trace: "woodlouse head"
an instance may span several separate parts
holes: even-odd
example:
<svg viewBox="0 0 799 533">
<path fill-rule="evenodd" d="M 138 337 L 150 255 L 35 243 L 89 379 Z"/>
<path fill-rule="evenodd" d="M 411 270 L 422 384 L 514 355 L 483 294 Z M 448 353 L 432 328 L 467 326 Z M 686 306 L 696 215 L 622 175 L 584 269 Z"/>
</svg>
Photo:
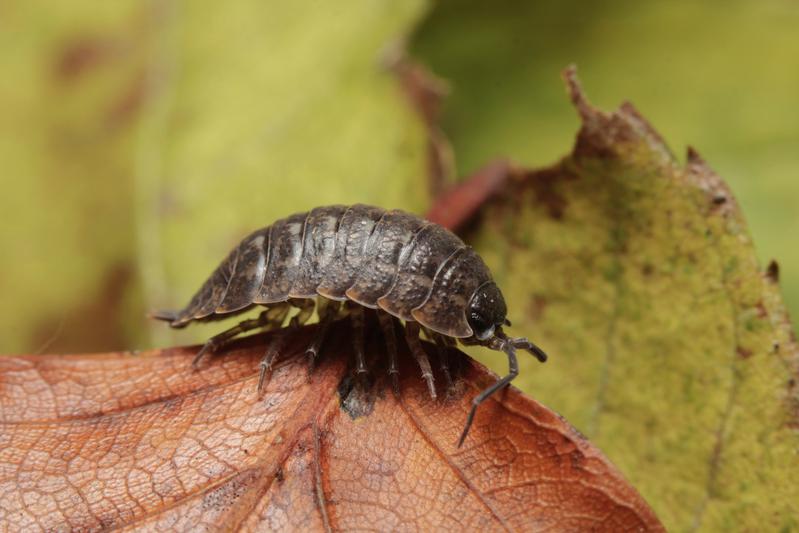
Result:
<svg viewBox="0 0 799 533">
<path fill-rule="evenodd" d="M 467 320 L 477 340 L 486 340 L 493 336 L 497 327 L 506 323 L 507 307 L 500 289 L 493 281 L 488 281 L 480 286 L 473 294 L 466 311 Z"/>
</svg>

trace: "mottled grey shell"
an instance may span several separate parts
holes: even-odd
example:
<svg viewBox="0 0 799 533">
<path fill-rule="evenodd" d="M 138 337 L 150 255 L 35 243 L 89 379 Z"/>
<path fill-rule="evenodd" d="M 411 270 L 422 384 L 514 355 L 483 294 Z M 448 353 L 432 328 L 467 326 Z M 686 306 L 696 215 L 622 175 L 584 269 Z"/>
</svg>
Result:
<svg viewBox="0 0 799 533">
<path fill-rule="evenodd" d="M 290 298 L 310 298 L 318 295 L 335 300 L 350 300 L 370 308 L 379 308 L 403 320 L 415 321 L 432 330 L 452 337 L 463 338 L 473 336 L 465 312 L 476 289 L 492 278 L 490 272 L 481 258 L 455 235 L 443 227 L 399 210 L 387 211 L 377 207 L 357 204 L 349 207 L 337 205 L 317 208 L 282 219 L 247 236 L 216 269 L 188 304 L 170 324 L 174 327 L 181 327 L 194 320 L 207 320 L 242 311 L 254 305 L 282 302 Z"/>
</svg>

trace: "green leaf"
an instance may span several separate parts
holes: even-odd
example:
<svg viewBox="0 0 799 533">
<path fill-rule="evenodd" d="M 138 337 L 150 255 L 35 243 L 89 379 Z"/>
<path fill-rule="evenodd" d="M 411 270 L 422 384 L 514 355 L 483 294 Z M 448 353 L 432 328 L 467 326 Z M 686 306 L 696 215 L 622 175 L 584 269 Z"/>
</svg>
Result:
<svg viewBox="0 0 799 533">
<path fill-rule="evenodd" d="M 214 3 L 192 4 L 166 17 L 150 74 L 159 92 L 145 112 L 139 151 L 140 164 L 137 176 L 138 261 L 145 285 L 145 298 L 150 305 L 182 307 L 212 269 L 243 236 L 284 216 L 320 205 L 363 202 L 422 211 L 427 201 L 425 182 L 426 135 L 423 126 L 406 101 L 385 61 L 395 43 L 422 12 L 423 2 L 397 3 L 356 1 L 333 5 L 248 2 L 237 7 Z M 200 340 L 220 327 L 193 328 L 170 339 L 162 323 L 149 328 L 158 343 Z"/>
<path fill-rule="evenodd" d="M 515 0 L 441 0 L 423 21 L 412 42 L 413 53 L 451 83 L 451 96 L 445 103 L 441 126 L 451 139 L 459 166 L 465 176 L 496 156 L 506 156 L 532 168 L 547 165 L 564 154 L 578 124 L 563 97 L 557 73 L 570 63 L 577 64 L 594 102 L 608 109 L 623 98 L 633 101 L 672 146 L 697 145 L 735 192 L 747 217 L 762 262 L 777 258 L 784 271 L 782 290 L 795 325 L 799 328 L 799 249 L 788 228 L 799 228 L 799 181 L 795 175 L 799 164 L 799 123 L 797 51 L 799 47 L 799 3 L 749 0 L 722 4 L 681 0 L 646 2 L 627 0 L 588 2 L 581 0 L 522 2 Z"/>
<path fill-rule="evenodd" d="M 0 90 L 0 152 L 5 177 L 0 207 L 9 223 L 0 225 L 5 261 L 0 288 L 5 304 L 0 311 L 0 334 L 4 351 L 121 349 L 151 344 L 171 344 L 207 338 L 208 329 L 192 328 L 173 338 L 167 327 L 144 320 L 147 308 L 182 306 L 231 247 L 246 234 L 292 212 L 330 203 L 368 202 L 422 212 L 429 201 L 425 181 L 427 134 L 387 65 L 387 59 L 425 10 L 425 3 L 354 0 L 342 2 L 266 2 L 116 3 L 74 2 L 62 7 L 15 1 L 3 14 L 3 28 L 21 30 L 0 32 L 0 65 L 8 82 Z"/>
<path fill-rule="evenodd" d="M 520 174 L 507 191 L 489 205 L 472 239 L 493 270 L 508 299 L 513 334 L 529 335 L 551 355 L 546 366 L 526 359 L 518 385 L 562 414 L 595 441 L 634 483 L 670 530 L 789 530 L 797 527 L 795 507 L 799 493 L 794 477 L 799 461 L 799 394 L 796 381 L 799 357 L 793 333 L 774 278 L 760 270 L 746 226 L 736 202 L 726 185 L 692 149 L 685 166 L 677 162 L 654 129 L 628 104 L 610 114 L 595 109 L 585 99 L 569 71 L 571 94 L 583 122 L 573 153 L 554 166 Z M 504 364 L 494 356 L 491 365 L 501 373 Z"/>
</svg>

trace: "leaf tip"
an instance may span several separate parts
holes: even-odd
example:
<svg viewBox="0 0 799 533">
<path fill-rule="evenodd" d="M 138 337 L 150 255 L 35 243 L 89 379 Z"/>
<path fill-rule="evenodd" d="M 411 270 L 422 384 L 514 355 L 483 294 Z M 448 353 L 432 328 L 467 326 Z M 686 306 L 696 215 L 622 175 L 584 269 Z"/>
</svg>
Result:
<svg viewBox="0 0 799 533">
<path fill-rule="evenodd" d="M 562 72 L 562 77 L 566 84 L 567 91 L 572 102 L 582 119 L 585 120 L 594 110 L 593 106 L 589 103 L 577 74 L 577 68 L 575 64 L 569 64 Z"/>
</svg>

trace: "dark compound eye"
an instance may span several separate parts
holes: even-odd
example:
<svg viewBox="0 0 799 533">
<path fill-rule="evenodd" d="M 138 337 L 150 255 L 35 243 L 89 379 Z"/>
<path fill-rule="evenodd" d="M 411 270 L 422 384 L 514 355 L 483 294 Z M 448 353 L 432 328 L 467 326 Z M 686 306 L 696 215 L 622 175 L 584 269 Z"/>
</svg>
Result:
<svg viewBox="0 0 799 533">
<path fill-rule="evenodd" d="M 484 339 L 490 336 L 495 326 L 487 317 L 477 312 L 472 312 L 469 321 L 472 328 L 476 336 L 481 339 Z"/>
<path fill-rule="evenodd" d="M 476 337 L 483 340 L 493 335 L 495 327 L 505 323 L 507 310 L 504 299 L 497 285 L 493 282 L 487 282 L 475 291 L 468 308 L 468 321 Z"/>
</svg>

